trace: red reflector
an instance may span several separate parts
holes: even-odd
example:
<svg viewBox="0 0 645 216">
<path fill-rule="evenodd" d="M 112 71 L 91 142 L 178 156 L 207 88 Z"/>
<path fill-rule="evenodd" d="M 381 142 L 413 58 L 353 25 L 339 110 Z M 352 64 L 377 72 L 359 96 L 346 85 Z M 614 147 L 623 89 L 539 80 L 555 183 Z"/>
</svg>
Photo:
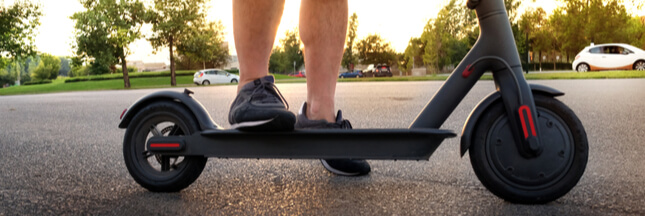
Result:
<svg viewBox="0 0 645 216">
<path fill-rule="evenodd" d="M 180 144 L 178 143 L 151 143 L 150 146 L 152 148 L 179 148 L 180 146 Z"/>
<path fill-rule="evenodd" d="M 128 108 L 124 109 L 121 115 L 120 114 L 120 119 L 122 119 L 127 110 L 127 109 Z"/>
<path fill-rule="evenodd" d="M 524 114 L 526 111 L 526 117 L 527 115 L 528 119 L 529 126 L 531 130 L 531 135 L 535 137 L 536 135 L 535 127 L 534 124 L 532 116 L 531 111 L 527 105 L 522 105 L 518 110 L 521 121 L 522 127 L 524 134 L 526 140 L 529 136 L 528 129 L 526 126 L 526 122 Z"/>
<path fill-rule="evenodd" d="M 474 67 L 472 65 L 468 65 L 462 73 L 462 77 L 465 78 L 466 78 L 474 71 Z"/>
</svg>

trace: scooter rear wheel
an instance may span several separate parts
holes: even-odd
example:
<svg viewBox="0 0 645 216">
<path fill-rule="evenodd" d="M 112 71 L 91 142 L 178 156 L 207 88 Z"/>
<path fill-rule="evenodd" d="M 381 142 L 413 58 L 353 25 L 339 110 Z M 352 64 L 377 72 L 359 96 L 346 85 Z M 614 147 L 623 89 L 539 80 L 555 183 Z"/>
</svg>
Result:
<svg viewBox="0 0 645 216">
<path fill-rule="evenodd" d="M 126 131 L 124 140 L 123 151 L 125 162 L 129 172 L 136 182 L 148 190 L 155 192 L 177 192 L 187 187 L 197 179 L 203 170 L 208 159 L 201 156 L 188 156 L 184 157 L 170 156 L 159 154 L 153 154 L 148 151 L 146 145 L 147 140 L 154 136 L 181 136 L 194 133 L 199 129 L 197 122 L 187 109 L 182 105 L 178 103 L 170 101 L 162 101 L 150 104 L 140 110 L 135 116 Z"/>
<path fill-rule="evenodd" d="M 539 95 L 534 95 L 538 116 L 539 137 L 543 150 L 539 156 L 532 158 L 526 158 L 520 155 L 515 144 L 504 106 L 501 101 L 488 108 L 487 113 L 478 122 L 475 130 L 474 139 L 469 151 L 470 158 L 473 169 L 479 179 L 486 188 L 499 197 L 514 203 L 532 204 L 545 203 L 555 200 L 569 192 L 577 183 L 583 174 L 586 167 L 588 155 L 588 144 L 585 131 L 581 123 L 572 110 L 555 98 Z"/>
</svg>

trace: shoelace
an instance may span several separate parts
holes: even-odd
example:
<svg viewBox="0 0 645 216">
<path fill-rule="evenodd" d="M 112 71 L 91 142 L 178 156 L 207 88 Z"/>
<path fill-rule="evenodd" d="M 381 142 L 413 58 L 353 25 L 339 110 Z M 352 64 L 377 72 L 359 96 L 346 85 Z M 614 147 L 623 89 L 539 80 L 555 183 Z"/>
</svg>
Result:
<svg viewBox="0 0 645 216">
<path fill-rule="evenodd" d="M 340 123 L 340 128 L 343 129 L 352 129 L 352 126 L 350 122 L 348 121 L 350 120 L 347 120 L 343 119 Z"/>
<path fill-rule="evenodd" d="M 281 100 L 282 103 L 285 104 L 287 110 L 289 109 L 289 105 L 287 101 L 274 84 L 270 82 L 260 82 L 259 86 L 255 88 L 252 94 L 255 95 L 262 89 L 263 89 L 269 92 Z M 269 97 L 265 97 L 264 99 L 271 98 Z"/>
</svg>

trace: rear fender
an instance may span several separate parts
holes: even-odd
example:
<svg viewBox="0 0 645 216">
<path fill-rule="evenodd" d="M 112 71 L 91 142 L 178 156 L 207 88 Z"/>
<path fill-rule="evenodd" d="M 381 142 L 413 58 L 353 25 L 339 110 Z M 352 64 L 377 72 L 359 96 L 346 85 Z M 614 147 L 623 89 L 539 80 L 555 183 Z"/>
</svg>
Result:
<svg viewBox="0 0 645 216">
<path fill-rule="evenodd" d="M 183 93 L 171 91 L 163 91 L 152 93 L 141 98 L 128 108 L 122 116 L 121 121 L 118 126 L 120 128 L 127 128 L 129 124 L 137 113 L 146 106 L 152 103 L 165 100 L 180 103 L 187 107 L 197 120 L 201 130 L 215 129 L 219 129 L 220 127 L 213 123 L 212 118 L 201 103 L 191 97 L 192 91 L 185 89 Z"/>
<path fill-rule="evenodd" d="M 479 102 L 479 103 L 473 110 L 470 114 L 466 121 L 462 130 L 460 151 L 460 155 L 463 156 L 469 148 L 473 139 L 472 135 L 474 131 L 476 125 L 480 118 L 486 111 L 490 106 L 497 102 L 502 100 L 501 94 L 498 92 L 493 92 L 485 98 Z M 564 95 L 564 93 L 560 91 L 553 88 L 541 85 L 535 84 L 529 84 L 533 95 L 541 94 L 542 95 L 546 95 L 551 97 L 555 97 Z"/>
</svg>

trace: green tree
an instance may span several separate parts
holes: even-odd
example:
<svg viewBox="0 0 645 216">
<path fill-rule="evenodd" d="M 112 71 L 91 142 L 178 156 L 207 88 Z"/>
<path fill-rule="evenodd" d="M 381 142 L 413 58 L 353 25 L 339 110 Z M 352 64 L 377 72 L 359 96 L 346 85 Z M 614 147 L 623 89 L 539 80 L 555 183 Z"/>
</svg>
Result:
<svg viewBox="0 0 645 216">
<path fill-rule="evenodd" d="M 564 6 L 555 10 L 552 16 L 549 17 L 548 23 L 548 27 L 553 29 L 553 32 L 558 34 L 556 39 L 559 44 L 559 50 L 563 51 L 567 56 L 572 56 L 591 43 L 633 43 L 634 30 L 630 30 L 633 24 L 630 20 L 634 19 L 627 12 L 624 4 L 632 4 L 627 1 L 613 0 L 562 0 Z M 638 5 L 642 5 L 642 1 L 630 1 Z M 541 43 L 538 40 L 531 43 Z"/>
<path fill-rule="evenodd" d="M 418 64 L 423 62 L 422 57 L 425 45 L 420 38 L 411 38 L 408 45 L 405 50 L 402 57 L 398 68 L 402 71 L 409 72 Z"/>
<path fill-rule="evenodd" d="M 282 50 L 281 48 L 274 48 L 270 56 L 269 63 L 269 71 L 273 73 L 285 73 L 289 68 L 289 62 L 286 58 L 286 56 Z"/>
<path fill-rule="evenodd" d="M 193 25 L 204 22 L 205 15 L 204 8 L 205 0 L 154 0 L 154 8 L 148 21 L 152 24 L 153 35 L 149 40 L 152 46 L 157 50 L 163 47 L 168 47 L 169 51 L 171 76 L 171 85 L 176 87 L 176 78 L 175 67 L 174 50 L 177 45 L 178 40 L 190 30 Z"/>
<path fill-rule="evenodd" d="M 396 63 L 396 55 L 390 43 L 386 41 L 377 34 L 369 34 L 368 36 L 358 41 L 356 46 L 357 52 L 357 57 L 360 63 L 365 64 L 371 64 L 386 63 L 389 65 Z"/>
<path fill-rule="evenodd" d="M 534 52 L 539 53 L 537 56 L 538 60 L 541 63 L 542 52 L 549 49 L 550 39 L 548 32 L 544 30 L 548 22 L 545 11 L 541 8 L 531 8 L 521 16 L 519 23 L 520 28 L 523 33 L 527 36 L 529 41 L 528 45 Z"/>
<path fill-rule="evenodd" d="M 514 35 L 515 43 L 519 53 L 521 62 L 523 65 L 527 66 L 525 69 L 528 71 L 528 65 L 527 65 L 528 61 L 526 57 L 528 56 L 529 49 L 528 45 L 527 36 L 521 29 L 519 22 L 519 9 L 522 5 L 522 1 L 518 0 L 504 0 L 505 5 L 511 26 L 511 29 Z"/>
<path fill-rule="evenodd" d="M 421 41 L 424 45 L 422 58 L 424 64 L 437 71 L 443 71 L 446 67 L 455 65 L 465 56 L 473 44 L 478 35 L 476 25 L 475 15 L 473 11 L 469 10 L 456 2 L 455 0 L 451 0 L 445 7 L 441 9 L 436 19 L 428 21 L 420 38 Z"/>
<path fill-rule="evenodd" d="M 77 54 L 82 58 L 88 57 L 94 59 L 91 64 L 92 71 L 98 74 L 108 72 L 116 63 L 121 63 L 125 89 L 130 87 L 126 58 L 129 53 L 128 45 L 141 37 L 140 29 L 146 15 L 146 11 L 142 2 L 138 0 L 80 0 L 81 4 L 85 7 L 86 11 L 78 12 L 74 14 L 71 18 L 76 21 L 76 44 Z"/>
<path fill-rule="evenodd" d="M 625 29 L 630 18 L 623 4 L 619 4 L 618 0 L 613 0 L 605 2 L 601 0 L 589 0 L 587 7 L 589 19 L 588 20 L 588 25 L 584 28 L 584 33 L 591 42 L 600 43 L 606 43 L 627 42 L 625 32 L 620 30 Z M 617 29 L 620 31 L 615 31 Z"/>
<path fill-rule="evenodd" d="M 553 29 L 550 25 L 549 20 L 545 12 L 542 8 L 538 8 L 528 13 L 525 13 L 522 17 L 520 22 L 523 30 L 528 34 L 529 39 L 531 48 L 535 55 L 537 53 L 537 59 L 541 68 L 542 58 L 543 54 L 552 50 L 554 50 L 554 46 L 553 46 L 555 38 L 553 35 Z"/>
<path fill-rule="evenodd" d="M 200 68 L 205 69 L 207 64 L 208 65 L 215 68 L 224 66 L 228 61 L 229 57 L 228 48 L 222 45 L 224 36 L 223 31 L 224 27 L 220 20 L 220 22 L 211 22 L 204 24 L 198 23 L 187 31 L 186 38 L 177 42 L 177 51 L 179 55 L 177 58 L 182 67 L 186 69 L 194 69 L 194 63 L 202 63 Z"/>
<path fill-rule="evenodd" d="M 304 65 L 304 58 L 303 51 L 301 47 L 301 41 L 298 35 L 298 29 L 294 29 L 286 32 L 286 37 L 280 40 L 281 45 L 284 52 L 285 58 L 288 64 L 293 68 L 295 63 L 295 70 L 296 70 Z M 284 71 L 290 71 L 289 69 Z"/>
<path fill-rule="evenodd" d="M 9 61 L 9 59 L 19 59 L 26 56 L 30 56 L 35 54 L 34 36 L 36 27 L 40 25 L 39 19 L 42 14 L 40 6 L 29 1 L 16 1 L 14 4 L 7 7 L 0 5 L 0 68 L 4 68 Z"/>
<path fill-rule="evenodd" d="M 70 77 L 87 76 L 89 73 L 86 66 L 84 66 L 84 62 L 85 63 L 84 59 L 78 56 L 76 56 L 71 58 L 71 62 L 70 67 L 71 65 L 71 70 L 69 74 L 69 78 Z"/>
<path fill-rule="evenodd" d="M 71 60 L 66 57 L 59 57 L 61 63 L 60 64 L 61 67 L 58 74 L 62 76 L 69 76 L 69 72 L 71 71 L 70 61 Z"/>
<path fill-rule="evenodd" d="M 25 58 L 17 59 L 12 59 L 6 64 L 5 68 L 0 69 L 0 85 L 8 84 L 13 85 L 16 81 L 20 81 L 22 83 L 31 81 L 31 75 L 32 73 L 40 63 L 40 57 L 36 55 L 32 56 L 29 56 Z"/>
<path fill-rule="evenodd" d="M 358 62 L 354 49 L 355 40 L 357 36 L 358 20 L 357 14 L 354 12 L 350 18 L 349 20 L 348 27 L 348 32 L 346 41 L 346 45 L 342 59 L 342 65 L 349 70 L 352 70 L 351 66 L 357 64 Z"/>
<path fill-rule="evenodd" d="M 41 60 L 40 56 L 34 55 L 36 56 L 31 56 L 26 59 L 22 62 L 20 63 L 22 64 L 21 69 L 18 73 L 20 77 L 21 78 L 19 78 L 21 82 L 28 82 L 32 80 L 31 76 L 40 63 L 42 61 Z"/>
<path fill-rule="evenodd" d="M 296 70 L 304 65 L 304 57 L 301 45 L 302 44 L 298 36 L 298 29 L 293 29 L 295 30 L 290 30 L 285 33 L 285 38 L 280 40 L 280 46 L 273 49 L 269 60 L 269 69 L 271 72 L 286 73 L 294 70 L 294 61 L 295 63 L 295 70 Z"/>
<path fill-rule="evenodd" d="M 2 68 L 0 68 L 0 84 L 4 85 L 7 84 L 12 85 L 19 79 L 22 69 L 22 67 L 20 63 L 16 61 L 10 61 Z"/>
<path fill-rule="evenodd" d="M 629 43 L 635 46 L 642 48 L 640 49 L 645 49 L 645 16 L 641 17 L 634 17 L 630 20 L 628 29 L 627 30 L 629 36 L 627 37 L 632 39 L 633 40 Z"/>
<path fill-rule="evenodd" d="M 509 19 L 509 20 L 512 25 L 517 22 L 517 17 L 519 10 L 522 1 L 518 0 L 504 0 L 505 5 Z"/>
<path fill-rule="evenodd" d="M 57 76 L 60 69 L 60 62 L 61 62 L 59 58 L 48 54 L 43 54 L 41 55 L 40 56 L 40 64 L 36 67 L 31 76 L 32 76 L 34 80 L 47 80 L 56 79 Z"/>
</svg>

